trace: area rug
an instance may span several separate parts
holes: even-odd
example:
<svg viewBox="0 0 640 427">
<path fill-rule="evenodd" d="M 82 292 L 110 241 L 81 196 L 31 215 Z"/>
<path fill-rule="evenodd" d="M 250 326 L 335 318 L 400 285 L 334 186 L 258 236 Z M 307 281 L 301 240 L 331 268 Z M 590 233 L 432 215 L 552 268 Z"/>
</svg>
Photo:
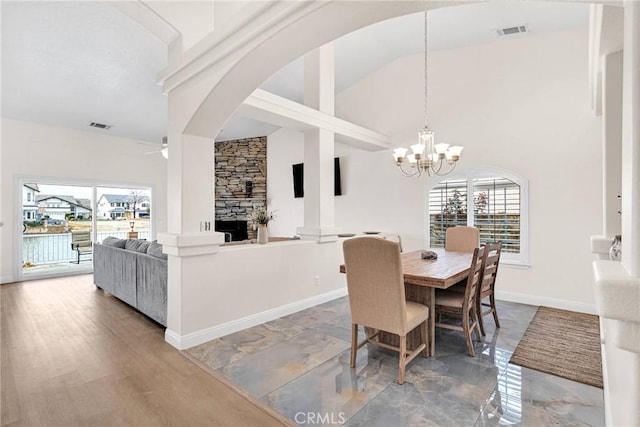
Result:
<svg viewBox="0 0 640 427">
<path fill-rule="evenodd" d="M 511 357 L 511 363 L 597 387 L 603 388 L 599 324 L 598 316 L 546 307 L 539 307 L 535 315 Z"/>
</svg>

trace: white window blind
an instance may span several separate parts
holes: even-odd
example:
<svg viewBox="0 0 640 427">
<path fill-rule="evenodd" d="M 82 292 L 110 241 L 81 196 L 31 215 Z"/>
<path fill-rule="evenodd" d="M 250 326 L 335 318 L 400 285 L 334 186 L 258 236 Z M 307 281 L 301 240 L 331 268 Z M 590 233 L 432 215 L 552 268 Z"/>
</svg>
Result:
<svg viewBox="0 0 640 427">
<path fill-rule="evenodd" d="M 462 226 L 467 225 L 467 180 L 459 181 L 446 181 L 432 189 L 429 194 L 429 211 L 430 237 L 431 247 L 444 247 L 444 241 L 446 228 L 456 226 Z"/>
<path fill-rule="evenodd" d="M 474 207 L 473 218 L 473 225 L 479 229 L 481 243 L 502 241 L 503 245 L 502 250 L 505 252 L 520 253 L 520 186 L 507 178 L 501 177 L 499 178 L 483 178 L 473 180 Z"/>
<path fill-rule="evenodd" d="M 527 264 L 528 259 L 526 239 L 528 235 L 525 231 L 527 226 L 526 211 L 526 180 L 498 170 L 488 169 L 479 169 L 469 173 L 463 178 L 459 177 L 439 183 L 428 192 L 428 229 L 429 247 L 444 247 L 445 232 L 448 227 L 469 225 L 477 227 L 480 232 L 480 243 L 503 241 L 503 258 L 517 264 Z"/>
</svg>

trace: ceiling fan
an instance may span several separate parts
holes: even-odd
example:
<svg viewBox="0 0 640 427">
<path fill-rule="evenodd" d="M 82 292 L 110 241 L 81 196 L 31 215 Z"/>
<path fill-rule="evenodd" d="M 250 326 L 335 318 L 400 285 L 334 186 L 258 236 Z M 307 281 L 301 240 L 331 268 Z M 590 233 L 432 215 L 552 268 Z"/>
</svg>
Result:
<svg viewBox="0 0 640 427">
<path fill-rule="evenodd" d="M 148 152 L 143 153 L 145 154 L 150 154 L 161 153 L 162 156 L 166 159 L 168 159 L 168 139 L 165 135 L 162 139 L 161 148 L 160 150 L 156 150 Z"/>
</svg>

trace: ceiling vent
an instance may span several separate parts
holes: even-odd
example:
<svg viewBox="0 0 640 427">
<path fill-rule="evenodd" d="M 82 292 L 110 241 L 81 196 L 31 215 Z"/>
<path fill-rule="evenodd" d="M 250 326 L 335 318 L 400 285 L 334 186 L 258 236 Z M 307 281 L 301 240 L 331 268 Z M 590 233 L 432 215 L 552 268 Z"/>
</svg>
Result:
<svg viewBox="0 0 640 427">
<path fill-rule="evenodd" d="M 517 25 L 519 26 L 507 27 L 496 30 L 499 37 L 500 36 L 506 36 L 528 32 L 528 29 L 526 25 Z"/>
<path fill-rule="evenodd" d="M 91 127 L 95 127 L 95 128 L 107 130 L 111 128 L 111 125 L 108 125 L 100 123 L 94 122 L 92 122 L 88 125 Z"/>
</svg>

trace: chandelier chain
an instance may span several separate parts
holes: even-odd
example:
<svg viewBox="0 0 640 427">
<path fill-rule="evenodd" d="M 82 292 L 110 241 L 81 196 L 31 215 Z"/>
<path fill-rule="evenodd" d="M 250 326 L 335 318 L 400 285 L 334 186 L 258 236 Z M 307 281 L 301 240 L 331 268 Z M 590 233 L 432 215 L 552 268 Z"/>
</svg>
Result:
<svg viewBox="0 0 640 427">
<path fill-rule="evenodd" d="M 427 101 L 428 97 L 427 96 L 428 92 L 427 79 L 427 70 L 428 66 L 427 57 L 427 48 L 428 44 L 427 31 L 427 12 L 425 9 L 424 16 L 424 102 L 425 124 L 425 128 L 429 127 L 428 126 Z"/>
</svg>

